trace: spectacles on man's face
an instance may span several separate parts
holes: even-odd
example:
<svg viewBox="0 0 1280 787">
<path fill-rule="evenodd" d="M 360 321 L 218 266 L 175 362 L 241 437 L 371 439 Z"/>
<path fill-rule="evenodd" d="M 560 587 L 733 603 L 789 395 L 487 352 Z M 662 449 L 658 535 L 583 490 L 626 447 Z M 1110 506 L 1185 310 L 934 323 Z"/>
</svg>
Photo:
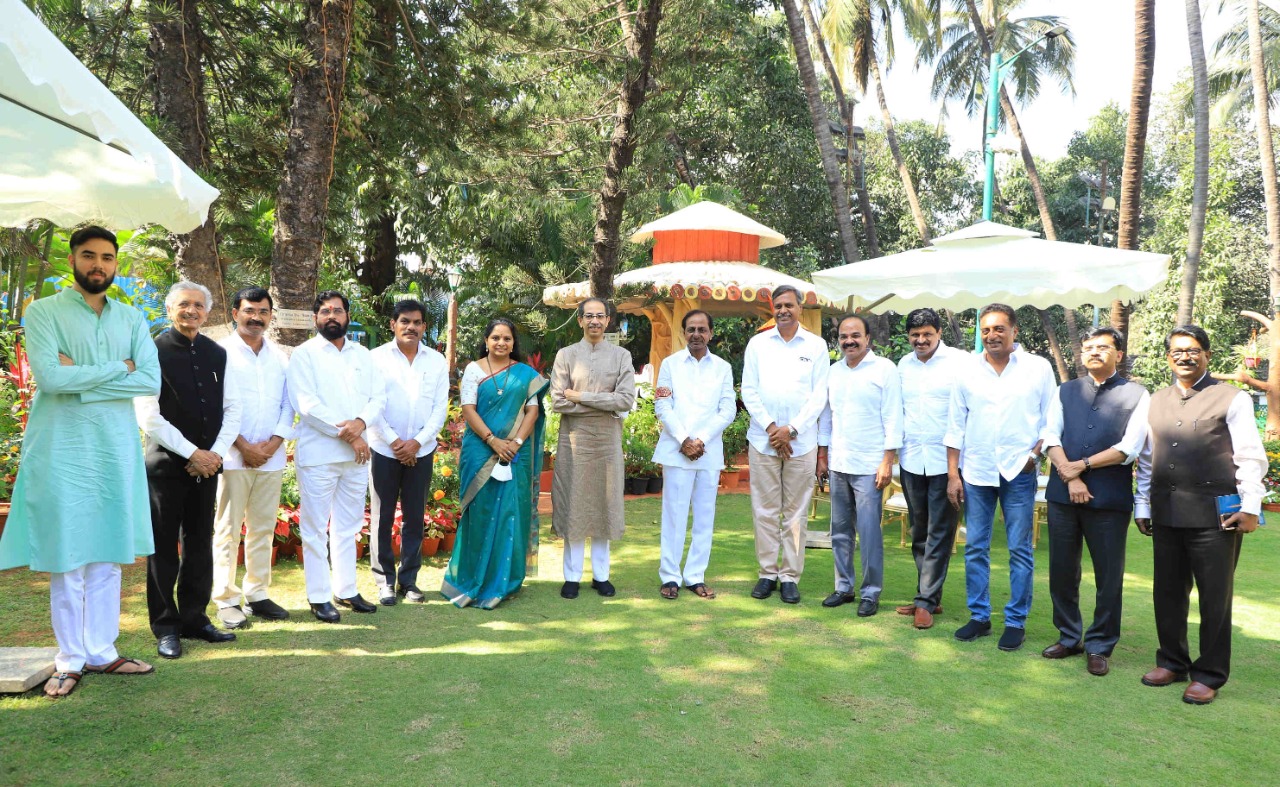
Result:
<svg viewBox="0 0 1280 787">
<path fill-rule="evenodd" d="M 248 307 L 237 310 L 239 314 L 249 318 L 260 317 L 264 317 L 270 315 L 273 311 L 269 308 L 260 309 L 249 307 Z"/>
<path fill-rule="evenodd" d="M 343 316 L 347 313 L 345 309 L 341 307 L 327 307 L 319 310 L 318 315 L 322 317 L 330 317 L 328 316 L 339 317 Z"/>
<path fill-rule="evenodd" d="M 1200 348 L 1177 348 L 1169 351 L 1169 356 L 1173 358 L 1187 357 L 1188 358 L 1198 358 L 1203 354 L 1203 350 Z"/>
<path fill-rule="evenodd" d="M 1084 353 L 1094 353 L 1105 354 L 1115 351 L 1116 348 L 1109 344 L 1104 343 L 1100 344 L 1095 344 L 1085 345 L 1081 348 Z"/>
</svg>

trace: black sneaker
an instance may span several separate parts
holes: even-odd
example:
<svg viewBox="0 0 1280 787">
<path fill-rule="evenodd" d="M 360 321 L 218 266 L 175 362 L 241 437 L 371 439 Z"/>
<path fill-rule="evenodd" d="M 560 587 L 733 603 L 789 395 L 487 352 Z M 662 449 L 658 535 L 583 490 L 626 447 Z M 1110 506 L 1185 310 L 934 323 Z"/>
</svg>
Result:
<svg viewBox="0 0 1280 787">
<path fill-rule="evenodd" d="M 991 631 L 991 625 L 990 621 L 979 621 L 972 619 L 954 633 L 956 640 L 967 642 L 976 640 L 977 638 L 990 635 Z"/>
<path fill-rule="evenodd" d="M 404 597 L 407 602 L 414 603 L 425 603 L 425 596 L 421 590 L 414 585 L 400 586 L 398 593 L 400 596 Z"/>
<path fill-rule="evenodd" d="M 1010 652 L 1016 651 L 1022 647 L 1025 637 L 1025 630 L 1022 628 L 1007 626 L 1004 631 L 998 642 L 998 648 L 1003 651 Z"/>
<path fill-rule="evenodd" d="M 777 580 L 766 578 L 759 579 L 751 593 L 752 597 L 758 599 L 766 599 L 772 594 L 777 587 Z"/>
<path fill-rule="evenodd" d="M 576 599 L 579 594 L 580 583 L 575 581 L 566 581 L 562 586 L 560 593 L 561 597 L 567 599 Z"/>
<path fill-rule="evenodd" d="M 616 596 L 616 588 L 609 580 L 599 581 L 593 579 L 591 584 L 593 589 L 597 591 L 601 596 L 608 597 Z"/>
</svg>

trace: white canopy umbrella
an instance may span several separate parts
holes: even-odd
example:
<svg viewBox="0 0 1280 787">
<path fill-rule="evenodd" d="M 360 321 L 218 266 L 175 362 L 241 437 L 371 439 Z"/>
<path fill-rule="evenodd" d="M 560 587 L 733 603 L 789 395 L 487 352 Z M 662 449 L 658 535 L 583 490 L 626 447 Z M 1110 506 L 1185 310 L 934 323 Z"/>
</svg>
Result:
<svg viewBox="0 0 1280 787">
<path fill-rule="evenodd" d="M 115 229 L 128 229 L 156 223 L 175 233 L 189 232 L 203 224 L 218 191 L 203 181 L 160 141 L 129 109 L 58 41 L 21 0 L 0 0 L 0 101 L 0 226 L 17 226 L 41 217 L 63 227 L 91 221 Z"/>
<path fill-rule="evenodd" d="M 1039 239 L 1036 233 L 991 222 L 983 222 L 935 239 L 932 246 L 817 272 L 811 277 L 820 296 L 835 301 L 845 301 L 850 309 L 903 313 L 919 307 L 942 306 L 959 311 L 1000 301 L 1013 307 L 1094 304 L 1136 299 L 1166 279 L 1170 255 L 1115 249 Z"/>
</svg>

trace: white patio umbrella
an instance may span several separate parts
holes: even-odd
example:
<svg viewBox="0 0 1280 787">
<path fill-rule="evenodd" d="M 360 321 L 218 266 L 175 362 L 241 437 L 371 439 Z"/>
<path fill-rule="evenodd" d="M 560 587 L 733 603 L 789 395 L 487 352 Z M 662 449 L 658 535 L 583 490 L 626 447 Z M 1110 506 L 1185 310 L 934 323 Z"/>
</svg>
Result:
<svg viewBox="0 0 1280 787">
<path fill-rule="evenodd" d="M 58 41 L 21 0 L 0 0 L 0 123 L 0 226 L 18 226 L 40 217 L 63 227 L 91 221 L 115 229 L 129 229 L 156 223 L 175 233 L 189 232 L 202 224 L 218 191 L 203 181 L 160 141 L 129 109 Z"/>
<path fill-rule="evenodd" d="M 819 296 L 846 303 L 849 309 L 903 313 L 924 306 L 944 306 L 956 311 L 981 307 L 994 301 L 1016 307 L 1028 305 L 1044 308 L 1054 305 L 1108 304 L 1113 300 L 1134 300 L 1166 279 L 1170 256 L 1039 239 L 1036 233 L 991 222 L 982 222 L 934 240 L 932 246 L 817 272 L 811 276 Z"/>
</svg>

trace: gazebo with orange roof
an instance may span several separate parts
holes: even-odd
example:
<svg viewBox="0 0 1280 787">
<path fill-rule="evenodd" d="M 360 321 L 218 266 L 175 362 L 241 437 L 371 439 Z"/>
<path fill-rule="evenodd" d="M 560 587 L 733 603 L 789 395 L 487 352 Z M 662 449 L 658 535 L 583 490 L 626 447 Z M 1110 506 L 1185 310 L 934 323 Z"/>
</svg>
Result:
<svg viewBox="0 0 1280 787">
<path fill-rule="evenodd" d="M 775 288 L 788 283 L 800 291 L 804 307 L 801 323 L 809 330 L 820 334 L 823 309 L 835 311 L 838 305 L 818 295 L 813 284 L 760 265 L 760 250 L 784 245 L 788 240 L 777 232 L 718 203 L 703 200 L 643 226 L 629 238 L 634 244 L 654 240 L 651 266 L 625 272 L 614 277 L 619 312 L 648 316 L 652 325 L 650 359 L 655 377 L 662 360 L 685 345 L 679 325 L 687 312 L 699 308 L 715 316 L 745 316 L 772 317 L 771 296 Z M 571 309 L 591 295 L 589 281 L 545 288 L 542 300 L 548 305 Z"/>
</svg>

